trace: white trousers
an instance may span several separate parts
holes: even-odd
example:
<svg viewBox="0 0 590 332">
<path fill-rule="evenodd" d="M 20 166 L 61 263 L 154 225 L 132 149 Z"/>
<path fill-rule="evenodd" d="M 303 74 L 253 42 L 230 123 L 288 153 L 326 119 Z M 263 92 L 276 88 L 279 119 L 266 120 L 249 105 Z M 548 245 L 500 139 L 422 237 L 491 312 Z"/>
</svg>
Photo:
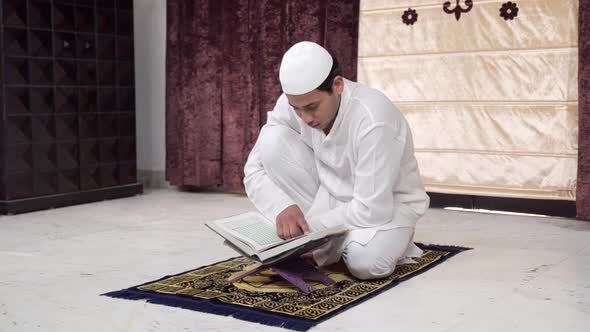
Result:
<svg viewBox="0 0 590 332">
<path fill-rule="evenodd" d="M 367 229 L 352 230 L 321 247 L 313 252 L 315 261 L 321 266 L 335 263 L 342 257 L 352 275 L 360 279 L 370 279 L 386 277 L 394 271 L 396 264 L 411 261 L 410 257 L 421 257 L 422 251 L 413 243 L 414 227 L 401 227 L 373 232 L 366 232 Z M 278 126 L 264 128 L 264 134 L 259 141 L 263 167 L 270 178 L 287 194 L 294 200 L 306 216 L 312 207 L 316 207 L 316 196 L 319 196 L 320 186 L 313 150 L 303 143 L 299 138 L 299 134 L 287 127 Z M 318 225 L 310 224 L 310 230 L 317 229 Z"/>
</svg>

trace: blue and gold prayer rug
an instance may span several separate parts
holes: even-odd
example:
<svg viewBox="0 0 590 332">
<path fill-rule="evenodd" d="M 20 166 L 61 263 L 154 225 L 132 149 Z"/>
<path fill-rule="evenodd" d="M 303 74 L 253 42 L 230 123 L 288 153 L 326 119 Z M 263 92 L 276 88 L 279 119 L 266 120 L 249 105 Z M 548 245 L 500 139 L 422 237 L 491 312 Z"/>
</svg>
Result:
<svg viewBox="0 0 590 332">
<path fill-rule="evenodd" d="M 417 244 L 425 253 L 421 258 L 415 258 L 416 263 L 398 265 L 391 276 L 383 279 L 365 281 L 356 279 L 350 275 L 342 264 L 337 264 L 320 269 L 337 283 L 327 286 L 312 280 L 305 280 L 317 290 L 305 295 L 270 270 L 249 276 L 238 282 L 228 283 L 227 281 L 259 265 L 243 257 L 235 258 L 163 278 L 123 290 L 102 294 L 110 297 L 134 300 L 147 300 L 148 302 L 232 317 L 244 320 L 301 331 L 305 331 L 314 326 L 399 284 L 434 267 L 455 255 L 470 248 L 450 246 L 426 245 Z"/>
</svg>

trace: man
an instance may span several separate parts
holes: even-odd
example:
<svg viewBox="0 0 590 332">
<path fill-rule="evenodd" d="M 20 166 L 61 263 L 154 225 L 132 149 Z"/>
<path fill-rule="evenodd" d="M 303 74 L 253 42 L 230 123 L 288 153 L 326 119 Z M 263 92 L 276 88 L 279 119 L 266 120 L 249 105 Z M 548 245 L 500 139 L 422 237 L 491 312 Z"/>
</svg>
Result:
<svg viewBox="0 0 590 332">
<path fill-rule="evenodd" d="M 337 62 L 328 51 L 315 43 L 304 41 L 294 45 L 283 56 L 279 73 L 281 86 L 283 91 L 260 134 L 245 166 L 245 187 L 249 198 L 264 215 L 276 222 L 278 236 L 285 239 L 343 223 L 350 231 L 313 252 L 313 258 L 319 266 L 331 264 L 342 258 L 352 275 L 361 279 L 381 278 L 390 275 L 398 263 L 423 254 L 413 243 L 414 226 L 430 204 L 422 183 L 415 158 L 411 131 L 403 115 L 381 92 L 343 78 Z"/>
</svg>

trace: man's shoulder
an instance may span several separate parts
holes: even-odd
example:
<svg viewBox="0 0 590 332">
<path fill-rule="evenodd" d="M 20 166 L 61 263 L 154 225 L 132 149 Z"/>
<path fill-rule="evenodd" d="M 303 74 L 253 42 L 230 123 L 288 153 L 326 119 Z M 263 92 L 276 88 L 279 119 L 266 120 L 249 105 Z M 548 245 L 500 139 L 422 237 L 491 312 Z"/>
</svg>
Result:
<svg viewBox="0 0 590 332">
<path fill-rule="evenodd" d="M 276 104 L 284 106 L 284 105 L 288 105 L 288 100 L 286 94 L 281 92 L 280 96 L 277 99 Z"/>
<path fill-rule="evenodd" d="M 400 111 L 384 93 L 377 89 L 373 88 L 361 83 L 353 83 L 351 91 L 351 100 L 353 107 L 357 109 L 356 116 L 366 118 L 367 122 L 372 124 L 383 123 L 395 124 L 400 122 L 402 116 Z"/>
</svg>

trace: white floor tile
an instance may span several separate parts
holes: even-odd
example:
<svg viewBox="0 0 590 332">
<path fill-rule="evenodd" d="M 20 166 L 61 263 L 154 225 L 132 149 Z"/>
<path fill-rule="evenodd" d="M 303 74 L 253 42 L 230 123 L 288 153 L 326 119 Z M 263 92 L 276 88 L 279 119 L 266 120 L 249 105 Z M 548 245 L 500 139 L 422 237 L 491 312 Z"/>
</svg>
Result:
<svg viewBox="0 0 590 332">
<path fill-rule="evenodd" d="M 223 317 L 136 301 L 117 300 L 99 295 L 198 267 L 235 256 L 234 252 L 221 244 L 221 240 L 204 226 L 205 221 L 253 210 L 246 196 L 214 193 L 190 193 L 171 190 L 157 190 L 139 196 L 0 218 L 0 331 L 79 331 L 82 327 L 88 331 L 280 331 L 280 329 Z M 534 331 L 589 331 L 590 321 L 590 223 L 568 219 L 486 214 L 430 209 L 417 227 L 416 242 L 469 246 L 475 249 L 460 254 L 449 261 L 319 325 L 314 331 Z"/>
</svg>

